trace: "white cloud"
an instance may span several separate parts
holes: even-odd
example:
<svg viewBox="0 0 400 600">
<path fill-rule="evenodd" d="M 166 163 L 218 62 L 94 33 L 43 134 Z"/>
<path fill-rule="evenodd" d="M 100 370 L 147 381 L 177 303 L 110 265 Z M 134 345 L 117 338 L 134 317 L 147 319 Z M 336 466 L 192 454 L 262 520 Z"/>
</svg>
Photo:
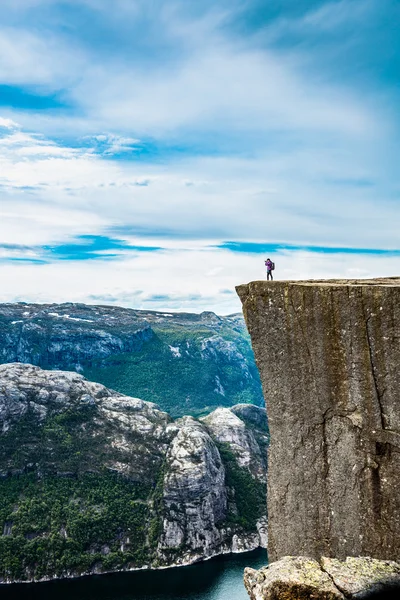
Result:
<svg viewBox="0 0 400 600">
<path fill-rule="evenodd" d="M 73 236 L 88 234 L 95 234 L 108 224 L 101 216 L 87 210 L 78 210 L 64 206 L 59 206 L 36 200 L 30 201 L 27 193 L 20 195 L 12 195 L 1 199 L 0 238 L 2 244 L 15 244 L 31 246 L 40 246 L 69 240 Z"/>
<path fill-rule="evenodd" d="M 369 136 L 378 132 L 385 115 L 377 116 L 364 96 L 339 83 L 316 81 L 304 71 L 310 57 L 250 47 L 221 33 L 220 26 L 227 13 L 226 7 L 215 5 L 213 10 L 195 18 L 187 18 L 177 2 L 170 6 L 161 2 L 153 21 L 180 58 L 172 61 L 162 60 L 162 46 L 159 61 L 147 65 L 145 52 L 134 60 L 121 59 L 121 53 L 112 51 L 105 57 L 77 39 L 73 41 L 60 31 L 44 36 L 25 29 L 3 28 L 0 32 L 0 52 L 9 59 L 3 63 L 2 79 L 9 82 L 40 85 L 55 90 L 68 88 L 68 95 L 86 115 L 84 120 L 77 116 L 47 117 L 38 123 L 47 130 L 73 127 L 93 132 L 117 130 L 128 139 L 135 135 L 148 135 L 158 138 L 168 136 L 183 128 L 223 131 L 231 129 L 244 132 L 255 131 L 299 131 L 340 133 L 348 138 L 354 135 Z M 119 2 L 119 10 L 110 15 L 107 4 L 98 4 L 97 11 L 114 26 L 120 25 L 124 14 L 135 26 L 135 19 L 146 14 L 143 3 L 135 3 L 133 12 L 127 8 L 129 3 Z M 30 128 L 38 115 L 21 115 L 24 123 Z M 316 18 L 318 11 L 307 15 L 306 20 Z M 329 4 L 319 10 L 330 10 Z"/>
<path fill-rule="evenodd" d="M 91 150 L 72 148 L 56 144 L 56 143 L 44 138 L 43 134 L 37 133 L 30 133 L 15 129 L 14 125 L 7 128 L 14 130 L 0 138 L 0 160 L 13 164 L 22 157 L 38 156 L 41 155 L 48 157 L 54 156 L 59 157 L 70 158 L 77 156 L 88 155 Z M 6 122 L 11 120 L 4 119 Z"/>
<path fill-rule="evenodd" d="M 211 37 L 206 46 L 202 45 L 181 62 L 155 74 L 152 70 L 145 72 L 135 66 L 99 65 L 74 87 L 73 94 L 76 101 L 90 112 L 93 120 L 107 128 L 114 127 L 125 129 L 127 124 L 140 135 L 164 137 L 183 127 L 246 131 L 300 130 L 341 133 L 347 137 L 354 135 L 369 136 L 379 131 L 379 121 L 362 98 L 337 84 L 324 85 L 302 76 L 298 65 L 271 52 L 240 48 Z M 98 90 L 94 99 L 90 91 L 94 89 Z"/>
<path fill-rule="evenodd" d="M 97 142 L 101 142 L 105 147 L 103 151 L 105 155 L 111 155 L 118 154 L 122 152 L 131 151 L 140 143 L 140 140 L 130 137 L 126 137 L 113 134 L 101 134 L 93 137 Z"/>
<path fill-rule="evenodd" d="M 68 301 L 116 304 L 129 307 L 163 310 L 186 310 L 191 311 L 212 310 L 223 315 L 241 310 L 240 304 L 235 294 L 226 294 L 227 289 L 233 292 L 236 285 L 252 280 L 265 279 L 263 260 L 260 256 L 236 254 L 227 251 L 199 248 L 192 250 L 175 250 L 147 253 L 139 253 L 134 257 L 119 262 L 93 261 L 75 263 L 64 261 L 55 265 L 0 264 L 0 275 L 3 282 L 0 297 L 2 302 L 19 300 L 41 302 L 63 302 Z M 356 255 L 322 255 L 306 252 L 286 252 L 275 254 L 276 269 L 275 274 L 276 279 L 327 278 L 390 276 L 399 271 L 400 259 L 395 257 L 360 256 Z"/>
<path fill-rule="evenodd" d="M 81 0 L 80 7 L 91 7 L 106 36 L 97 37 L 93 22 L 93 35 L 77 36 L 78 26 L 59 27 L 65 15 L 55 10 L 67 4 L 45 0 L 5 0 L 5 7 L 14 18 L 0 28 L 0 51 L 6 59 L 0 67 L 2 81 L 34 93 L 53 95 L 58 91 L 74 109 L 51 111 L 4 109 L 0 118 L 0 238 L 2 242 L 36 246 L 61 242 L 83 234 L 110 234 L 138 245 L 166 246 L 169 252 L 143 255 L 113 263 L 2 266 L 9 289 L 3 296 L 23 299 L 24 285 L 28 299 L 90 299 L 90 292 L 130 303 L 131 281 L 144 291 L 134 299 L 148 305 L 150 297 L 164 292 L 174 298 L 172 308 L 186 307 L 182 295 L 200 296 L 196 306 L 216 305 L 222 312 L 233 301 L 219 292 L 242 280 L 261 276 L 256 258 L 203 249 L 211 238 L 215 244 L 228 240 L 367 247 L 398 247 L 397 162 L 398 148 L 389 105 L 380 91 L 361 89 L 323 72 L 309 69 L 318 46 L 311 52 L 299 44 L 285 52 L 269 42 L 278 34 L 336 27 L 350 19 L 349 6 L 358 5 L 357 19 L 362 19 L 361 2 L 328 3 L 297 20 L 270 26 L 265 45 L 227 33 L 225 18 L 233 12 L 232 3 L 213 3 L 212 10 L 201 9 L 196 17 L 188 16 L 189 4 L 158 2 L 160 9 L 151 19 L 151 36 L 139 31 L 137 37 L 127 29 L 148 20 L 148 3 L 118 0 L 112 12 L 107 1 Z M 298 253 L 280 257 L 280 277 L 350 275 L 383 265 L 388 271 L 398 264 L 394 259 L 332 258 Z M 147 140 L 150 150 L 146 163 L 138 153 Z M 114 46 L 107 37 L 109 32 L 122 34 Z M 41 4 L 52 18 L 40 20 Z M 113 156 L 123 153 L 128 160 L 117 162 Z M 11 282 L 13 268 L 22 276 Z M 22 16 L 36 18 L 34 27 Z"/>
<path fill-rule="evenodd" d="M 16 129 L 20 127 L 20 125 L 11 119 L 0 117 L 0 128 L 11 129 Z"/>
<path fill-rule="evenodd" d="M 289 152 L 283 157 L 260 156 L 256 158 L 192 158 L 164 164 L 144 164 L 135 160 L 118 162 L 96 155 L 93 148 L 74 148 L 54 143 L 44 137 L 22 131 L 12 131 L 0 140 L 0 184 L 2 188 L 2 209 L 5 214 L 0 226 L 2 236 L 21 244 L 28 237 L 47 243 L 63 240 L 67 234 L 90 233 L 99 233 L 123 226 L 131 227 L 151 235 L 158 233 L 187 238 L 276 242 L 385 248 L 398 246 L 397 220 L 398 207 L 391 199 L 380 196 L 377 210 L 376 186 L 358 187 L 357 181 L 375 174 L 381 178 L 374 154 L 359 148 L 359 157 L 350 163 L 346 152 L 321 152 L 319 148 Z M 338 185 L 326 184 L 326 180 L 339 180 Z"/>
<path fill-rule="evenodd" d="M 0 80 L 10 85 L 27 85 L 34 86 L 43 92 L 50 88 L 62 89 L 74 84 L 83 74 L 85 67 L 88 67 L 88 57 L 81 52 L 78 47 L 71 48 L 63 37 L 48 30 L 41 33 L 35 33 L 27 28 L 3 25 L 0 29 L 0 54 L 7 59 L 0 62 Z"/>
</svg>

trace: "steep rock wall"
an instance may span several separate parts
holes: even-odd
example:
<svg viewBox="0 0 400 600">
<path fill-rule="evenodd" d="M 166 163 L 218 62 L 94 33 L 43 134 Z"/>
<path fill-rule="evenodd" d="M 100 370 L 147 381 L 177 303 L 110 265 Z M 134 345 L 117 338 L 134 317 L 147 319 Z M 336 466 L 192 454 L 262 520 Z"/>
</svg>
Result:
<svg viewBox="0 0 400 600">
<path fill-rule="evenodd" d="M 261 377 L 268 414 L 271 438 L 268 481 L 269 559 L 274 561 L 286 555 L 325 556 L 341 558 L 368 555 L 376 558 L 399 560 L 400 553 L 400 279 L 273 282 L 259 281 L 237 287 Z"/>
</svg>

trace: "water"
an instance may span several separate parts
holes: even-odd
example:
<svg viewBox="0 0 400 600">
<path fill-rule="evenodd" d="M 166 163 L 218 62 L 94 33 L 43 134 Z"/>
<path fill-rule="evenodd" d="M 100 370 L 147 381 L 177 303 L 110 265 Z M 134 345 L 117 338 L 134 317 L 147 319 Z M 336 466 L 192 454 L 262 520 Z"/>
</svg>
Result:
<svg viewBox="0 0 400 600">
<path fill-rule="evenodd" d="M 35 584 L 24 584 L 5 586 L 0 586 L 0 595 L 2 600 L 250 600 L 243 585 L 243 570 L 247 565 L 257 569 L 267 564 L 267 554 L 265 550 L 259 549 L 245 554 L 221 556 L 205 562 L 190 566 L 157 571 L 143 572 L 118 573 L 107 575 L 86 577 L 74 580 L 65 580 Z"/>
</svg>

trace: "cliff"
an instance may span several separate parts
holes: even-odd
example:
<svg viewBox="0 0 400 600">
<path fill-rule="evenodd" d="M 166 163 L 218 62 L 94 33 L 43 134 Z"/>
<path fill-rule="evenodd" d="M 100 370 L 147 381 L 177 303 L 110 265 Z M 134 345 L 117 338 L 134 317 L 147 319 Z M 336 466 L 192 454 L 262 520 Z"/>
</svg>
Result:
<svg viewBox="0 0 400 600">
<path fill-rule="evenodd" d="M 380 559 L 400 560 L 400 279 L 271 282 L 258 281 L 237 287 L 261 377 L 268 414 L 271 438 L 268 481 L 269 550 L 270 561 L 275 561 L 286 555 L 302 555 L 318 559 L 322 556 L 343 559 L 350 556 L 368 556 Z"/>
<path fill-rule="evenodd" d="M 76 371 L 87 377 L 121 393 L 157 403 L 174 417 L 190 414 L 201 416 L 219 406 L 229 407 L 242 402 L 263 406 L 261 385 L 249 339 L 242 315 L 218 316 L 210 312 L 198 314 L 145 311 L 115 307 L 67 303 L 61 304 L 17 304 L 0 304 L 0 363 L 20 362 L 37 365 L 44 369 L 58 369 Z"/>
<path fill-rule="evenodd" d="M 73 372 L 47 371 L 35 366 L 15 363 L 0 366 L 0 582 L 25 581 L 146 567 L 153 568 L 191 563 L 223 552 L 248 550 L 266 544 L 266 459 L 263 449 L 268 441 L 265 410 L 251 405 L 219 409 L 201 421 L 189 416 L 174 420 L 156 405 L 112 391 Z"/>
</svg>

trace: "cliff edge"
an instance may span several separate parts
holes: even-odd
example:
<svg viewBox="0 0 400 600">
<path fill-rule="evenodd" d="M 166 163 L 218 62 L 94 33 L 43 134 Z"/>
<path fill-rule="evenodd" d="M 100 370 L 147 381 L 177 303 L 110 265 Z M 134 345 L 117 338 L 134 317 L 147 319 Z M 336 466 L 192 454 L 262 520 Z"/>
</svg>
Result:
<svg viewBox="0 0 400 600">
<path fill-rule="evenodd" d="M 400 278 L 382 279 L 267 282 L 258 281 L 237 287 L 260 373 L 268 412 L 271 441 L 269 452 L 268 497 L 269 532 L 269 558 L 275 561 L 287 555 L 345 559 L 350 556 L 368 556 L 379 559 L 400 560 Z"/>
</svg>

